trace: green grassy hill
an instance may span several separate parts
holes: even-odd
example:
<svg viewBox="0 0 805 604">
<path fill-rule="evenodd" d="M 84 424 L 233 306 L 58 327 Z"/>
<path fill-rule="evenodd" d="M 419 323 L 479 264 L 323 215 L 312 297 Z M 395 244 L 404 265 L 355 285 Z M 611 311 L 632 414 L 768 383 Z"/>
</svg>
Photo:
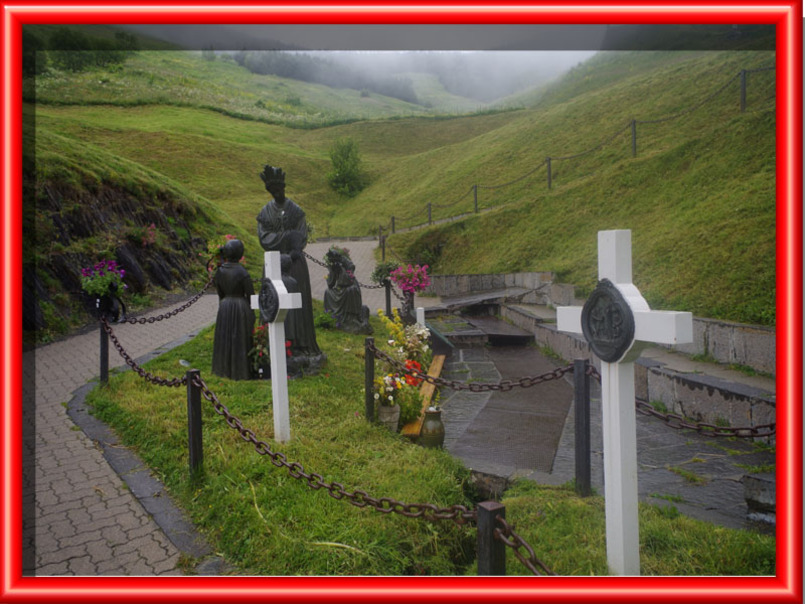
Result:
<svg viewBox="0 0 805 604">
<path fill-rule="evenodd" d="M 774 324 L 775 230 L 774 71 L 750 73 L 746 113 L 739 113 L 738 72 L 773 64 L 773 53 L 747 52 L 603 53 L 532 98 L 518 97 L 528 108 L 514 111 L 444 116 L 435 107 L 452 101 L 433 81 L 416 80 L 417 92 L 432 90 L 433 109 L 392 99 L 250 73 L 228 60 L 205 61 L 200 53 L 140 52 L 118 68 L 71 74 L 53 71 L 26 84 L 27 111 L 35 115 L 36 153 L 29 153 L 28 183 L 40 193 L 67 180 L 89 200 L 96 182 L 133 192 L 144 206 L 159 204 L 160 195 L 181 198 L 190 218 L 179 233 L 205 240 L 231 232 L 244 238 L 249 256 L 261 252 L 255 238 L 255 216 L 268 199 L 258 175 L 264 163 L 282 166 L 288 174 L 288 195 L 304 207 L 317 236 L 373 235 L 395 215 L 398 227 L 425 222 L 429 202 L 435 219 L 473 210 L 472 185 L 479 185 L 479 206 L 493 210 L 464 221 L 392 237 L 389 244 L 403 258 L 430 262 L 436 273 L 532 270 L 554 270 L 561 280 L 589 289 L 595 284 L 595 231 L 612 228 L 633 228 L 636 282 L 653 307 L 690 310 L 700 316 Z M 329 151 L 335 139 L 351 137 L 360 148 L 370 185 L 355 198 L 342 198 L 328 187 Z M 632 158 L 630 120 L 655 120 L 679 114 L 675 119 L 637 126 L 637 156 Z M 38 207 L 38 230 L 52 228 L 54 210 Z M 548 190 L 544 159 L 579 155 L 575 160 L 552 160 L 552 188 Z M 36 244 L 38 262 L 47 264 L 49 251 L 43 251 L 41 235 Z M 455 99 L 454 112 L 478 106 Z M 109 252 L 124 230 L 110 232 Z M 143 227 L 133 218 L 129 230 Z M 165 223 L 165 240 L 174 241 Z"/>
</svg>

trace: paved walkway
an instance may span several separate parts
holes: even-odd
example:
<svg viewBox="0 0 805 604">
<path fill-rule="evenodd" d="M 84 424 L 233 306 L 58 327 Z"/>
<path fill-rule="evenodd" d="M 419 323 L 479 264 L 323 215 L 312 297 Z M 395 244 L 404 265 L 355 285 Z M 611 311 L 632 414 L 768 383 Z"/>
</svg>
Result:
<svg viewBox="0 0 805 604">
<path fill-rule="evenodd" d="M 94 330 L 40 347 L 23 355 L 23 433 L 24 455 L 23 497 L 23 566 L 25 574 L 48 575 L 179 575 L 183 555 L 197 557 L 206 551 L 173 510 L 168 509 L 169 500 L 147 471 L 117 443 L 114 435 L 95 424 L 80 402 L 71 406 L 71 413 L 79 422 L 80 428 L 68 414 L 68 404 L 76 391 L 85 392 L 87 382 L 99 376 L 99 330 Z M 168 347 L 214 322 L 218 304 L 217 296 L 210 294 L 174 317 L 150 324 L 117 324 L 113 330 L 124 347 L 135 360 Z M 339 244 L 350 249 L 359 281 L 369 285 L 377 241 L 356 241 Z M 321 300 L 326 287 L 326 269 L 309 261 L 313 296 Z M 373 313 L 386 306 L 384 289 L 363 289 L 364 301 Z M 333 242 L 308 245 L 307 253 L 321 260 Z M 124 361 L 110 344 L 109 370 L 125 365 Z M 165 533 L 153 518 L 167 519 L 176 530 Z M 175 308 L 178 304 L 147 313 L 152 317 Z M 416 303 L 427 305 L 438 303 L 438 299 L 423 298 Z M 393 297 L 392 306 L 400 303 Z"/>
</svg>

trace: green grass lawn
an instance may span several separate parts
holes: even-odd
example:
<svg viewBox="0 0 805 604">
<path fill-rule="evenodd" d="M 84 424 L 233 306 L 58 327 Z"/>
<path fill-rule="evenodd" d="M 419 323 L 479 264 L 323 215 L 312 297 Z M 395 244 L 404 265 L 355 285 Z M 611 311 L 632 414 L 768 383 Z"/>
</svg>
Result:
<svg viewBox="0 0 805 604">
<path fill-rule="evenodd" d="M 188 466 L 185 390 L 154 386 L 130 371 L 113 375 L 107 388 L 97 388 L 87 397 L 95 415 L 113 426 L 125 444 L 139 454 L 213 546 L 239 574 L 300 575 L 475 575 L 475 530 L 470 526 L 458 526 L 451 521 L 429 522 L 352 506 L 297 480 L 259 454 L 216 414 L 211 404 L 203 401 L 204 474 L 191 477 Z M 432 503 L 444 508 L 457 503 L 472 508 L 478 501 L 467 469 L 445 451 L 422 448 L 365 419 L 363 395 L 363 337 L 325 329 L 318 330 L 318 342 L 329 359 L 321 375 L 289 381 L 291 441 L 284 445 L 274 444 L 269 382 L 227 380 L 211 375 L 212 327 L 191 341 L 146 364 L 147 371 L 166 377 L 180 377 L 185 371 L 179 360 L 189 361 L 224 405 L 270 447 L 328 482 L 340 482 L 348 493 L 361 488 L 374 498 L 388 497 L 408 503 Z M 675 509 L 640 504 L 642 574 L 649 575 L 774 575 L 775 546 L 773 537 L 722 528 L 680 516 Z M 578 498 L 571 487 L 545 487 L 521 480 L 503 495 L 508 520 L 551 570 L 562 575 L 607 575 L 603 498 Z M 508 574 L 529 574 L 509 550 L 507 557 Z M 383 332 L 378 318 L 371 318 L 377 334 Z"/>
</svg>

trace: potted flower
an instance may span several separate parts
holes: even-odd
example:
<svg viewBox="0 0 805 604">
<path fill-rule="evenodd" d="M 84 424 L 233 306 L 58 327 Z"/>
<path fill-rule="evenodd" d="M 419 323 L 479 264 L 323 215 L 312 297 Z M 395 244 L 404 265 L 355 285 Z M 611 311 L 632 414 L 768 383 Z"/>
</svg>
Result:
<svg viewBox="0 0 805 604">
<path fill-rule="evenodd" d="M 378 405 L 377 410 L 378 422 L 385 426 L 394 432 L 398 431 L 400 425 L 404 425 L 417 418 L 421 410 L 422 400 L 418 387 L 407 380 L 408 376 L 402 376 L 396 373 L 390 373 L 374 379 L 374 398 Z"/>
<path fill-rule="evenodd" d="M 123 281 L 125 270 L 119 267 L 115 260 L 102 260 L 91 267 L 85 267 L 81 269 L 81 283 L 82 289 L 92 300 L 91 307 L 101 316 L 111 316 L 113 321 L 117 321 L 121 314 L 125 317 L 125 306 L 118 297 L 118 291 L 127 289 Z"/>
<path fill-rule="evenodd" d="M 391 272 L 390 277 L 394 282 L 403 292 L 404 299 L 403 314 L 408 320 L 407 322 L 413 322 L 414 302 L 414 297 L 415 293 L 423 291 L 431 284 L 430 278 L 427 271 L 429 265 L 414 265 L 408 264 L 407 267 L 401 266 Z"/>
</svg>

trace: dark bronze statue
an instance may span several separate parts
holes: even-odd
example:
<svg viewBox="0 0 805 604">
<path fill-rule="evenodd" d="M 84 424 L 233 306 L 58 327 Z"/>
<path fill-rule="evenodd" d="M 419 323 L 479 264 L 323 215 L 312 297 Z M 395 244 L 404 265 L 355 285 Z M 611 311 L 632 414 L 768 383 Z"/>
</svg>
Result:
<svg viewBox="0 0 805 604">
<path fill-rule="evenodd" d="M 348 254 L 343 250 L 331 248 L 326 255 L 326 261 L 329 271 L 327 279 L 328 288 L 324 295 L 324 309 L 335 318 L 337 328 L 352 333 L 371 334 L 373 330 L 369 324 L 369 308 L 363 305 L 360 287 L 354 274 L 355 266 Z"/>
<path fill-rule="evenodd" d="M 308 266 L 303 251 L 307 243 L 308 230 L 304 211 L 290 199 L 285 196 L 285 174 L 281 169 L 266 165 L 260 176 L 273 199 L 263 207 L 257 218 L 257 232 L 262 247 L 267 251 L 277 251 L 290 257 L 291 263 L 288 275 L 296 281 L 297 290 L 302 295 L 302 308 L 289 310 L 285 320 L 286 334 L 294 334 L 290 352 L 296 361 L 304 365 L 304 373 L 315 373 L 327 358 L 317 344 L 313 318 L 311 289 Z"/>
<path fill-rule="evenodd" d="M 234 239 L 227 242 L 223 249 L 223 263 L 216 271 L 214 282 L 219 298 L 219 304 L 214 335 L 212 366 L 212 372 L 217 375 L 238 380 L 251 378 L 248 354 L 252 346 L 255 316 L 250 303 L 250 298 L 254 293 L 251 277 L 238 260 L 243 256 L 244 247 L 241 241 Z"/>
</svg>

